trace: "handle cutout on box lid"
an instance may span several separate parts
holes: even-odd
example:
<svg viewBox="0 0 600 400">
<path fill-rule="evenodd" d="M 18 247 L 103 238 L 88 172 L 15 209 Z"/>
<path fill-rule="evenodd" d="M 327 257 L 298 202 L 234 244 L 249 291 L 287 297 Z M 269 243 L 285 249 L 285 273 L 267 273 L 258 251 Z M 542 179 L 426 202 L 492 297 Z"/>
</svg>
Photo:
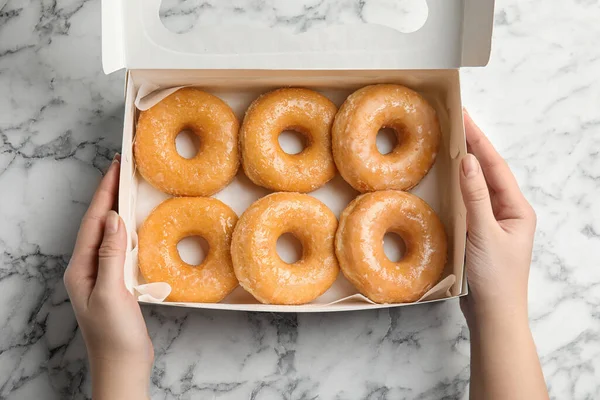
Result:
<svg viewBox="0 0 600 400">
<path fill-rule="evenodd" d="M 302 2 L 283 0 L 266 0 L 259 2 L 243 1 L 191 0 L 186 1 L 174 0 L 162 0 L 159 13 L 162 23 L 169 31 L 180 34 L 191 32 L 196 26 L 209 27 L 219 27 L 225 30 L 230 27 L 244 27 L 267 28 L 294 34 L 302 33 L 334 25 L 372 24 L 385 26 L 404 33 L 410 33 L 419 30 L 426 22 L 428 15 L 428 8 L 426 0 L 373 0 L 366 2 L 359 0 L 324 0 L 308 6 Z"/>
</svg>

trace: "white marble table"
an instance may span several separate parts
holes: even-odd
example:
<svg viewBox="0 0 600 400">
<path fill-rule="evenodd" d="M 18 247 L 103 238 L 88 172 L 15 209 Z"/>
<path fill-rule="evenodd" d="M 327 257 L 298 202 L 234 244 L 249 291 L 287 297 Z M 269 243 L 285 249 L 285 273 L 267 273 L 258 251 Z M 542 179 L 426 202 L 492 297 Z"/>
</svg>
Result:
<svg viewBox="0 0 600 400">
<path fill-rule="evenodd" d="M 0 0 L 0 399 L 89 399 L 90 391 L 84 348 L 62 281 L 79 222 L 103 170 L 119 147 L 123 107 L 122 74 L 106 76 L 101 72 L 99 0 Z M 465 104 L 509 162 L 539 218 L 530 285 L 531 322 L 552 399 L 600 399 L 600 45 L 600 4 L 593 0 L 508 0 L 497 2 L 492 58 L 488 68 L 467 70 L 463 74 Z M 288 315 L 192 311 L 154 307 L 143 307 L 156 352 L 156 362 L 151 384 L 153 398 L 162 399 L 463 399 L 468 395 L 469 365 L 469 334 L 455 300 L 435 305 L 410 307 L 401 310 L 320 315 Z M 237 1 L 230 9 L 218 2 L 197 0 L 167 12 L 175 29 L 185 29 L 191 19 L 210 11 L 221 19 L 264 16 L 264 23 L 301 31 L 336 18 L 385 18 L 392 0 L 380 0 L 380 14 L 376 0 L 337 0 L 334 7 L 323 7 L 322 1 L 308 0 L 282 15 L 268 6 L 272 1 Z"/>
</svg>

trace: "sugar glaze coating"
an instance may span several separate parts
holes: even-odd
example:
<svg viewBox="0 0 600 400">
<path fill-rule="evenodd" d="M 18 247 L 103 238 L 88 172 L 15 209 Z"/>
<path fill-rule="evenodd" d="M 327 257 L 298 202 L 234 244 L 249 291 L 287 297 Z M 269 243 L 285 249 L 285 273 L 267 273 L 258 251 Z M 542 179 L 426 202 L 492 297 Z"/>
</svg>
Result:
<svg viewBox="0 0 600 400">
<path fill-rule="evenodd" d="M 152 185 L 161 191 L 176 196 L 209 196 L 219 191 L 233 180 L 239 167 L 238 135 L 239 123 L 231 108 L 217 97 L 194 88 L 182 88 L 164 99 L 149 109 L 140 113 L 136 130 L 134 153 L 137 171 Z M 191 159 L 183 158 L 177 151 L 175 144 L 176 136 L 184 130 L 190 130 L 200 138 L 200 147 L 196 156 Z"/>
<path fill-rule="evenodd" d="M 336 169 L 331 150 L 331 129 L 337 108 L 329 99 L 314 91 L 300 88 L 285 88 L 266 93 L 254 101 L 247 111 L 240 132 L 240 144 L 242 156 L 242 164 L 245 174 L 257 185 L 276 191 L 300 192 L 304 193 L 312 191 L 325 184 L 335 176 Z M 278 143 L 278 136 L 285 130 L 291 130 L 301 133 L 305 139 L 306 147 L 299 154 L 286 154 Z"/>
<path fill-rule="evenodd" d="M 336 254 L 342 271 L 346 277 L 360 292 L 373 301 L 379 303 L 403 303 L 416 301 L 440 280 L 447 258 L 447 240 L 443 224 L 427 203 L 418 197 L 407 192 L 395 191 L 380 191 L 362 195 L 353 200 L 342 213 L 336 237 Z M 383 239 L 386 232 L 394 232 L 402 238 L 406 246 L 406 252 L 399 262 L 391 262 L 384 253 Z"/>
<path fill-rule="evenodd" d="M 356 91 L 347 98 L 336 115 L 332 130 L 332 144 L 333 154 L 337 168 L 344 179 L 358 191 L 362 193 L 386 189 L 407 190 L 417 185 L 434 164 L 440 145 L 441 132 L 435 109 L 418 93 L 401 85 L 381 84 L 364 87 Z M 384 155 L 379 152 L 376 145 L 377 134 L 381 128 L 392 128 L 397 135 L 398 145 L 389 153 Z"/>
<path fill-rule="evenodd" d="M 263 197 L 251 205 L 240 218 L 233 235 L 231 252 L 235 273 L 242 286 L 262 303 L 295 305 L 309 303 L 325 292 L 337 278 L 339 271 L 338 263 L 334 253 L 334 238 L 337 227 L 337 218 L 321 201 L 305 194 L 280 192 Z M 278 255 L 276 249 L 277 239 L 285 233 L 291 233 L 302 243 L 303 251 L 302 258 L 293 264 L 286 263 Z"/>
<path fill-rule="evenodd" d="M 138 257 L 139 268 L 146 282 L 165 282 L 171 285 L 172 291 L 166 300 L 177 302 L 205 302 L 210 303 L 219 302 L 238 286 L 231 261 L 230 248 L 233 230 L 238 218 L 233 210 L 217 199 L 197 197 L 191 198 L 180 197 L 168 199 L 156 207 L 147 218 L 138 231 L 139 246 Z M 185 263 L 178 254 L 177 245 L 179 241 L 190 236 L 200 236 L 205 239 L 209 246 L 208 254 L 200 265 L 194 266 Z"/>
</svg>

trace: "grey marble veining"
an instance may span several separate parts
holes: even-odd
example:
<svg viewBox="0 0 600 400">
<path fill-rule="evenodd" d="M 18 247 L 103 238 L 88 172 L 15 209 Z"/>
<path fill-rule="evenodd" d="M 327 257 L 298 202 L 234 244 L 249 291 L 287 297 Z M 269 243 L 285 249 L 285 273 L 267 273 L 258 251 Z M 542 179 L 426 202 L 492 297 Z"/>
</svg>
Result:
<svg viewBox="0 0 600 400">
<path fill-rule="evenodd" d="M 62 282 L 62 273 L 68 261 L 80 219 L 104 170 L 119 147 L 123 108 L 123 73 L 105 76 L 100 69 L 100 0 L 0 0 L 0 300 L 0 399 L 86 399 L 91 395 L 83 345 Z M 553 399 L 600 399 L 600 138 L 600 38 L 600 2 L 591 0 L 545 1 L 541 0 L 497 1 L 492 57 L 488 67 L 463 71 L 464 103 L 514 169 L 522 188 L 538 212 L 538 226 L 530 284 L 530 321 Z M 187 310 L 144 306 L 144 312 L 157 354 L 151 386 L 154 399 L 466 399 L 468 394 L 469 364 L 469 333 L 455 301 L 411 307 L 399 310 L 316 315 L 284 315 Z M 281 0 L 219 2 L 194 0 L 184 3 L 169 0 L 163 8 L 166 24 L 175 30 L 187 30 L 192 20 L 207 15 L 222 21 L 249 20 L 298 32 L 329 21 L 385 21 L 393 1 L 307 0 L 283 7 Z"/>
</svg>

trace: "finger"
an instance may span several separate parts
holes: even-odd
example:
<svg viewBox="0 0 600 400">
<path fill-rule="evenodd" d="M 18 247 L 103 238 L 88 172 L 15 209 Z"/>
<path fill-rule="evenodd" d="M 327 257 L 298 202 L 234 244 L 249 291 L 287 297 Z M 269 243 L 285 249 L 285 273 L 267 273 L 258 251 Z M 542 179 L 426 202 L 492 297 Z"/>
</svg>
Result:
<svg viewBox="0 0 600 400">
<path fill-rule="evenodd" d="M 477 158 L 471 154 L 467 154 L 461 161 L 460 185 L 464 203 L 467 210 L 467 221 L 470 234 L 475 233 L 484 233 L 496 224 L 491 204 L 488 188 Z"/>
<path fill-rule="evenodd" d="M 118 192 L 119 175 L 120 163 L 116 157 L 101 182 L 82 221 L 73 254 L 74 264 L 86 270 L 81 272 L 89 276 L 95 277 L 96 269 L 96 259 L 99 247 L 102 240 L 102 236 L 105 217 L 108 211 L 112 209 L 115 203 Z"/>
<path fill-rule="evenodd" d="M 516 180 L 506 162 L 495 149 L 489 140 L 481 130 L 474 122 L 465 110 L 464 115 L 466 139 L 469 147 L 469 151 L 475 155 L 479 161 L 488 185 L 493 192 L 494 200 L 494 204 L 501 208 L 496 212 L 503 214 L 503 218 L 516 218 L 522 215 L 522 209 L 525 204 L 525 200 L 520 190 Z"/>
<path fill-rule="evenodd" d="M 124 285 L 123 278 L 124 272 L 123 268 L 125 259 L 126 247 L 126 236 L 125 227 L 120 217 L 116 212 L 112 210 L 107 213 L 103 237 L 98 256 L 98 270 L 96 284 L 94 290 L 112 289 Z"/>
</svg>

